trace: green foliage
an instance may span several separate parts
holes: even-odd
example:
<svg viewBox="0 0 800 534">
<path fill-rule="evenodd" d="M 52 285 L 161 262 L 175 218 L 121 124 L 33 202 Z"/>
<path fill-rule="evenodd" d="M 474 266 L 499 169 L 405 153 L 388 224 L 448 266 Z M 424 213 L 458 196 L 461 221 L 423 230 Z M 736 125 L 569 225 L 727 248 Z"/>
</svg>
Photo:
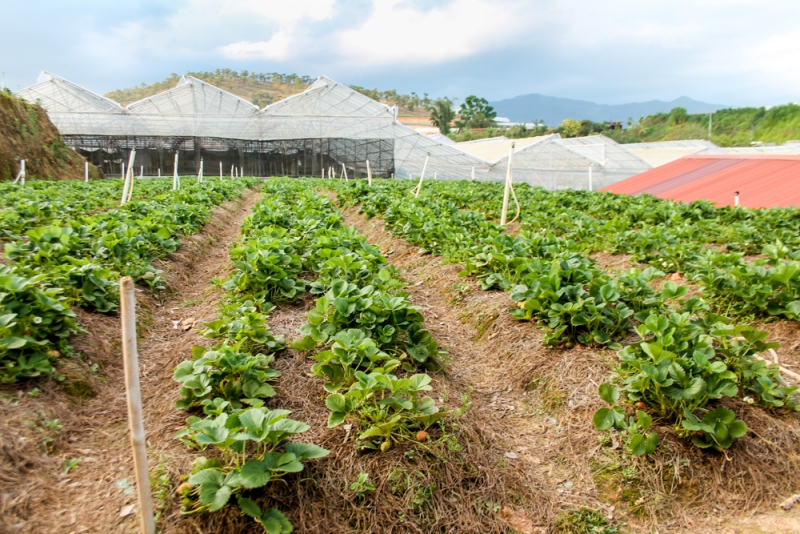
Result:
<svg viewBox="0 0 800 534">
<path fill-rule="evenodd" d="M 33 181 L 24 188 L 17 187 L 6 196 L 0 196 L 0 236 L 5 240 L 5 256 L 12 264 L 0 267 L 0 308 L 3 316 L 14 314 L 6 325 L 0 324 L 0 340 L 0 380 L 9 382 L 53 372 L 52 361 L 68 351 L 66 338 L 77 329 L 70 306 L 74 305 L 103 314 L 118 309 L 118 279 L 126 274 L 152 289 L 165 289 L 159 272 L 151 263 L 176 250 L 180 243 L 179 236 L 198 232 L 208 219 L 214 206 L 239 195 L 243 189 L 257 184 L 255 178 L 191 185 L 172 192 L 170 179 L 148 179 L 138 188 L 143 197 L 120 208 L 103 211 L 118 201 L 107 204 L 108 195 L 119 198 L 122 184 L 118 181 L 95 181 L 76 186 L 68 182 L 46 183 Z M 1 193 L 6 184 L 0 184 Z"/>
<path fill-rule="evenodd" d="M 220 510 L 235 495 L 243 513 L 256 519 L 269 534 L 292 532 L 292 526 L 281 512 L 276 509 L 262 511 L 256 503 L 242 494 L 250 490 L 260 488 L 271 482 L 279 481 L 288 474 L 302 472 L 304 460 L 320 458 L 328 455 L 329 451 L 315 445 L 288 441 L 291 437 L 309 430 L 309 425 L 287 418 L 290 412 L 286 410 L 271 410 L 256 407 L 201 419 L 195 417 L 188 419 L 189 427 L 177 435 L 187 444 L 200 450 L 214 446 L 222 459 L 200 457 L 194 460 L 187 487 L 183 488 L 183 509 L 185 513 L 193 513 Z"/>
<path fill-rule="evenodd" d="M 423 392 L 431 391 L 431 378 L 425 374 L 416 374 L 406 378 L 398 378 L 390 374 L 374 371 L 368 374 L 358 370 L 355 374 L 355 381 L 345 393 L 334 393 L 328 396 L 326 403 L 331 412 L 327 426 L 332 427 L 340 425 L 352 414 L 356 413 L 363 430 L 359 436 L 363 447 L 387 450 L 393 442 L 412 438 L 414 431 L 427 429 L 432 424 L 446 416 L 446 412 L 440 412 L 432 398 L 422 396 Z"/>
<path fill-rule="evenodd" d="M 769 109 L 763 108 L 730 108 L 713 111 L 712 130 L 712 141 L 719 146 L 749 146 L 752 142 L 773 143 L 779 144 L 800 138 L 800 104 L 790 104 L 774 106 Z M 687 114 L 685 108 L 675 108 L 669 113 L 659 113 L 641 118 L 625 130 L 610 130 L 603 133 L 623 143 L 687 139 L 706 139 L 708 135 L 709 113 Z"/>
<path fill-rule="evenodd" d="M 560 513 L 556 520 L 555 531 L 559 534 L 617 534 L 619 531 L 618 527 L 610 525 L 604 516 L 598 511 L 584 507 L 582 508 L 566 510 Z"/>
<path fill-rule="evenodd" d="M 438 128 L 442 134 L 447 135 L 450 131 L 450 123 L 454 120 L 455 114 L 452 108 L 453 104 L 451 100 L 446 98 L 442 98 L 434 101 L 428 108 L 430 112 L 430 119 L 432 124 Z"/>
<path fill-rule="evenodd" d="M 244 404 L 261 407 L 266 399 L 275 395 L 275 390 L 267 383 L 276 380 L 280 373 L 268 366 L 275 360 L 271 355 L 242 353 L 231 347 L 223 345 L 211 350 L 196 346 L 192 350 L 193 360 L 182 361 L 176 368 L 173 379 L 182 384 L 180 399 L 175 406 L 180 409 L 187 409 L 198 406 L 204 406 L 211 410 L 230 409 L 240 409 Z"/>
<path fill-rule="evenodd" d="M 358 477 L 357 480 L 350 484 L 350 491 L 354 492 L 358 500 L 363 499 L 367 491 L 373 491 L 377 488 L 374 485 L 368 482 L 369 478 L 369 473 L 361 472 Z"/>
<path fill-rule="evenodd" d="M 559 126 L 559 130 L 561 134 L 565 137 L 570 138 L 579 136 L 581 132 L 581 123 L 571 118 L 567 118 L 562 121 Z"/>
<path fill-rule="evenodd" d="M 598 429 L 622 431 L 633 454 L 651 454 L 658 440 L 650 430 L 654 417 L 663 423 L 673 424 L 681 436 L 718 447 L 727 448 L 743 427 L 715 412 L 720 398 L 745 395 L 769 410 L 783 414 L 798 409 L 796 390 L 781 379 L 779 369 L 755 356 L 777 345 L 766 342 L 766 332 L 731 323 L 728 317 L 773 316 L 795 319 L 799 310 L 800 210 L 718 209 L 706 201 L 680 204 L 644 196 L 630 197 L 579 191 L 550 191 L 519 185 L 516 191 L 524 213 L 520 231 L 513 237 L 493 222 L 500 211 L 502 184 L 446 181 L 429 183 L 419 198 L 410 198 L 403 183 L 335 184 L 339 201 L 359 207 L 368 217 L 382 215 L 389 230 L 421 248 L 464 266 L 460 276 L 473 276 L 483 289 L 508 290 L 517 307 L 509 311 L 513 317 L 546 326 L 545 342 L 568 349 L 578 343 L 620 348 L 618 344 L 634 331 L 640 338 L 619 352 L 622 401 L 604 385 L 604 397 L 610 406 L 599 410 L 594 421 Z M 610 273 L 598 267 L 588 255 L 595 252 L 631 254 L 636 261 L 651 264 L 645 268 Z M 681 272 L 698 283 L 704 297 L 688 296 L 688 288 L 670 280 L 654 285 L 666 272 Z M 683 422 L 702 419 L 710 413 L 718 414 L 705 430 L 689 430 Z M 638 409 L 632 417 L 619 402 L 634 403 Z M 744 254 L 763 253 L 760 259 L 746 262 Z M 720 252 L 722 242 L 729 252 Z"/>
<path fill-rule="evenodd" d="M 472 95 L 466 97 L 459 109 L 459 118 L 455 123 L 459 129 L 468 128 L 486 128 L 494 125 L 494 120 L 496 116 L 494 109 L 485 98 L 482 98 Z"/>
</svg>

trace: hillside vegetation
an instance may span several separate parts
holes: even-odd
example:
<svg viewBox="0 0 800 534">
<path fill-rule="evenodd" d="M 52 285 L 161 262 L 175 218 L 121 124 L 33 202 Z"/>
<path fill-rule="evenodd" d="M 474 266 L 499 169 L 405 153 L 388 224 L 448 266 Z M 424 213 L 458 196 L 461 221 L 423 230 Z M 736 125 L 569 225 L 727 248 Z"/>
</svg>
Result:
<svg viewBox="0 0 800 534">
<path fill-rule="evenodd" d="M 729 108 L 714 112 L 712 124 L 712 141 L 719 146 L 748 146 L 753 142 L 782 144 L 787 141 L 800 139 L 800 105 L 791 103 L 770 108 Z M 669 113 L 660 113 L 643 118 L 625 130 L 611 131 L 608 135 L 619 142 L 627 143 L 693 139 L 708 139 L 709 114 L 687 114 L 684 108 L 675 108 Z"/>
<path fill-rule="evenodd" d="M 188 72 L 187 74 L 222 89 L 262 107 L 305 90 L 314 81 L 313 77 L 294 74 L 262 73 L 224 69 L 218 69 L 213 72 Z M 387 90 L 370 89 L 357 86 L 350 86 L 355 90 L 385 104 L 397 106 L 411 112 L 420 107 L 425 108 L 432 102 L 426 93 L 421 97 L 415 93 L 403 94 L 393 89 Z M 149 84 L 142 83 L 138 86 L 107 92 L 105 96 L 123 105 L 157 94 L 175 87 L 180 78 L 179 74 L 174 73 L 160 82 Z"/>
<path fill-rule="evenodd" d="M 84 177 L 84 158 L 64 144 L 57 129 L 50 121 L 46 112 L 40 106 L 28 103 L 8 92 L 2 91 L 0 95 L 0 182 L 14 179 L 19 171 L 19 160 L 26 160 L 26 177 L 53 180 L 80 179 Z M 94 166 L 90 166 L 90 176 L 99 177 L 99 172 Z"/>
</svg>

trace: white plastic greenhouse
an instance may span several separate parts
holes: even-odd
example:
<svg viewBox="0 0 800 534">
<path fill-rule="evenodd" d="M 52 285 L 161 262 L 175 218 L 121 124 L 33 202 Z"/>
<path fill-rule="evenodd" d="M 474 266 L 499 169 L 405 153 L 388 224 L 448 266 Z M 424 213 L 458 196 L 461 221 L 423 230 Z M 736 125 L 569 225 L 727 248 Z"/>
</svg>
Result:
<svg viewBox="0 0 800 534">
<path fill-rule="evenodd" d="M 88 157 L 108 174 L 118 174 L 132 147 L 137 149 L 137 165 L 142 165 L 148 175 L 159 171 L 172 175 L 173 153 L 179 151 L 180 173 L 197 172 L 202 158 L 206 169 L 215 169 L 220 162 L 226 171 L 232 164 L 248 175 L 296 175 L 319 176 L 333 169 L 338 173 L 345 167 L 349 176 L 365 176 L 367 158 L 375 176 L 419 176 L 427 156 L 429 176 L 436 172 L 439 178 L 467 178 L 474 167 L 477 174 L 489 173 L 488 163 L 410 129 L 396 121 L 396 111 L 326 77 L 320 77 L 303 92 L 272 104 L 262 110 L 243 99 L 190 76 L 184 76 L 174 88 L 124 107 L 62 78 L 45 72 L 37 84 L 20 92 L 19 96 L 42 105 L 68 144 Z"/>
<path fill-rule="evenodd" d="M 190 76 L 183 76 L 174 88 L 124 107 L 58 76 L 43 71 L 37 84 L 19 92 L 19 97 L 42 104 L 67 143 L 110 175 L 119 174 L 132 148 L 136 149 L 136 165 L 149 175 L 173 173 L 174 153 L 179 153 L 179 173 L 196 173 L 202 162 L 207 173 L 236 168 L 245 175 L 321 176 L 346 171 L 349 177 L 366 176 L 368 159 L 374 176 L 419 177 L 427 160 L 427 176 L 442 179 L 470 178 L 504 180 L 512 141 L 500 138 L 455 144 L 438 136 L 427 136 L 397 122 L 397 110 L 322 76 L 302 92 L 260 109 L 246 100 Z M 591 174 L 594 189 L 649 169 L 649 165 L 604 135 L 578 139 L 561 139 L 558 134 L 517 140 L 513 161 L 515 180 L 552 189 L 589 187 Z"/>
</svg>

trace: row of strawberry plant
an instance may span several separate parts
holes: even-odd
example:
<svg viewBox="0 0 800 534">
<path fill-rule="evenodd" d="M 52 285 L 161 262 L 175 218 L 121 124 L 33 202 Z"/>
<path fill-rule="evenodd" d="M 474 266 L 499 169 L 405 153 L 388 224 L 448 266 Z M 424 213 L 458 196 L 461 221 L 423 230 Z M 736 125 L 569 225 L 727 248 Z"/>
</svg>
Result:
<svg viewBox="0 0 800 534">
<path fill-rule="evenodd" d="M 258 206 L 250 224 L 250 233 L 240 249 L 232 251 L 238 271 L 233 275 L 227 286 L 254 298 L 295 300 L 305 294 L 319 295 L 301 330 L 303 337 L 291 344 L 296 350 L 315 351 L 313 373 L 324 380 L 329 395 L 326 402 L 331 411 L 329 426 L 338 426 L 349 418 L 357 419 L 363 431 L 358 435 L 360 447 L 388 449 L 392 443 L 423 431 L 444 415 L 424 392 L 431 390 L 430 377 L 423 373 L 397 377 L 396 372 L 411 373 L 420 366 L 434 365 L 439 348 L 429 332 L 422 327 L 423 317 L 409 301 L 398 273 L 378 250 L 345 224 L 328 199 L 313 192 L 308 182 L 272 179 L 267 186 L 267 199 Z"/>
<path fill-rule="evenodd" d="M 180 243 L 179 236 L 196 233 L 210 217 L 213 206 L 240 195 L 243 188 L 257 185 L 255 178 L 231 182 L 193 184 L 178 191 L 166 193 L 149 200 L 133 201 L 122 208 L 92 215 L 85 215 L 62 223 L 28 230 L 26 239 L 5 243 L 5 254 L 11 265 L 0 265 L 0 380 L 8 382 L 54 372 L 53 361 L 69 350 L 67 339 L 77 328 L 71 306 L 76 305 L 92 311 L 109 312 L 118 307 L 118 280 L 121 275 L 129 275 L 153 288 L 163 288 L 159 271 L 151 265 L 151 261 L 177 249 Z"/>
<path fill-rule="evenodd" d="M 705 201 L 682 204 L 646 196 L 633 197 L 577 191 L 546 191 L 521 184 L 516 191 L 524 208 L 522 228 L 532 233 L 547 231 L 574 242 L 576 248 L 586 253 L 600 251 L 631 254 L 633 259 L 667 272 L 680 272 L 700 284 L 707 299 L 725 315 L 741 317 L 781 317 L 796 320 L 800 318 L 800 210 L 779 208 L 773 209 L 717 208 Z M 491 217 L 499 213 L 500 185 L 491 183 L 437 182 L 427 186 L 435 190 L 437 198 L 450 201 L 459 207 L 472 206 Z M 746 262 L 744 254 L 760 253 L 763 257 Z"/>
<path fill-rule="evenodd" d="M 272 301 L 281 301 L 280 293 L 273 292 L 269 278 L 259 278 L 260 272 L 248 269 L 249 264 L 242 256 L 244 250 L 250 250 L 266 262 L 281 263 L 283 254 L 270 247 L 260 248 L 257 228 L 264 210 L 258 206 L 242 227 L 242 239 L 229 251 L 234 267 L 232 274 L 223 284 L 227 291 L 218 319 L 204 325 L 203 334 L 219 342 L 210 348 L 193 347 L 191 359 L 180 363 L 175 370 L 174 379 L 181 384 L 180 398 L 175 407 L 191 412 L 186 428 L 177 435 L 188 447 L 210 454 L 197 457 L 179 490 L 182 500 L 182 512 L 188 514 L 214 512 L 226 506 L 234 496 L 242 513 L 253 518 L 270 534 L 288 534 L 294 529 L 286 516 L 276 508 L 263 509 L 253 498 L 253 490 L 275 483 L 286 483 L 287 475 L 302 471 L 304 461 L 327 456 L 329 451 L 313 444 L 290 441 L 310 428 L 307 424 L 289 418 L 290 411 L 270 408 L 265 404 L 277 394 L 272 384 L 281 374 L 271 366 L 277 353 L 286 347 L 285 341 L 272 333 L 268 325 L 269 315 L 274 308 Z M 238 289 L 247 277 L 246 290 Z"/>
<path fill-rule="evenodd" d="M 511 312 L 518 319 L 545 318 L 551 330 L 544 339 L 551 344 L 566 340 L 563 346 L 575 341 L 621 348 L 610 340 L 623 338 L 632 330 L 631 316 L 637 320 L 640 340 L 620 352 L 621 364 L 617 374 L 629 401 L 648 407 L 666 422 L 675 424 L 682 435 L 694 434 L 695 443 L 725 448 L 745 429 L 726 408 L 708 409 L 708 404 L 723 397 L 741 395 L 776 410 L 796 410 L 795 389 L 781 380 L 777 367 L 767 365 L 755 355 L 773 346 L 763 342 L 767 334 L 748 327 L 731 325 L 726 317 L 710 313 L 707 303 L 696 297 L 680 300 L 686 293 L 686 288 L 668 281 L 659 295 L 648 282 L 665 274 L 651 267 L 643 271 L 634 269 L 613 277 L 598 269 L 567 240 L 548 235 L 522 233 L 518 236 L 498 235 L 502 230 L 467 210 L 434 196 L 411 199 L 395 184 L 368 189 L 361 184 L 337 185 L 339 197 L 350 204 L 361 203 L 361 209 L 369 215 L 381 214 L 393 232 L 450 260 L 465 264 L 464 275 L 477 275 L 485 289 L 496 287 L 509 290 L 521 306 Z M 625 419 L 623 409 L 617 406 L 599 411 L 594 423 L 604 431 L 612 427 L 628 431 L 630 448 L 638 454 L 652 452 L 656 435 L 647 432 L 651 421 L 643 410 L 637 419 Z M 604 399 L 616 403 L 620 392 L 607 384 L 601 390 Z M 702 354 L 688 342 L 693 339 L 704 350 Z"/>
<path fill-rule="evenodd" d="M 45 225 L 57 224 L 82 216 L 114 208 L 119 205 L 123 184 L 121 179 L 109 179 L 89 182 L 75 181 L 50 182 L 37 180 L 29 182 L 23 187 L 7 183 L 0 184 L 0 241 L 23 239 L 26 230 Z M 169 191 L 172 186 L 170 179 L 146 179 L 137 182 L 133 198 L 137 200 L 151 198 Z"/>
</svg>

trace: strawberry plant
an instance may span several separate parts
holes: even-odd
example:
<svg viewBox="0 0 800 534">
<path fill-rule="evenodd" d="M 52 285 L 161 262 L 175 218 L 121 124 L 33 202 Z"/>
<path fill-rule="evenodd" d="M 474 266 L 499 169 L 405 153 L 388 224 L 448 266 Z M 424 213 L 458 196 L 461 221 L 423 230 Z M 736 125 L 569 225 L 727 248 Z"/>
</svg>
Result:
<svg viewBox="0 0 800 534">
<path fill-rule="evenodd" d="M 410 439 L 417 430 L 424 430 L 448 414 L 439 411 L 433 399 L 422 396 L 423 392 L 431 390 L 431 378 L 425 374 L 416 374 L 406 378 L 398 378 L 390 374 L 374 371 L 368 374 L 358 370 L 355 374 L 355 381 L 345 393 L 334 393 L 328 396 L 326 403 L 331 412 L 327 426 L 332 427 L 340 425 L 353 413 L 357 413 L 363 432 L 358 436 L 362 447 L 386 450 L 394 443 L 402 439 Z"/>
<path fill-rule="evenodd" d="M 263 487 L 271 482 L 282 481 L 286 475 L 303 471 L 303 461 L 327 456 L 329 451 L 312 444 L 290 442 L 286 440 L 309 429 L 309 425 L 287 418 L 290 412 L 286 410 L 271 410 L 256 407 L 222 414 L 212 418 L 190 418 L 189 427 L 177 435 L 188 445 L 203 450 L 213 446 L 219 453 L 221 459 L 200 457 L 195 460 L 187 484 L 181 486 L 183 513 L 196 513 L 221 510 L 235 495 L 240 509 L 244 514 L 256 519 L 268 534 L 290 533 L 293 529 L 287 518 L 277 509 L 262 510 L 257 503 L 244 495 L 247 491 Z"/>
<path fill-rule="evenodd" d="M 204 405 L 218 398 L 228 401 L 233 409 L 239 409 L 244 404 L 255 406 L 262 406 L 265 399 L 275 395 L 275 390 L 267 383 L 274 380 L 280 375 L 279 371 L 269 368 L 274 359 L 272 355 L 240 353 L 233 347 L 223 345 L 211 349 L 195 346 L 192 350 L 193 359 L 182 362 L 175 368 L 174 379 L 181 384 L 180 399 L 176 404 L 176 408 L 183 409 Z"/>
</svg>

